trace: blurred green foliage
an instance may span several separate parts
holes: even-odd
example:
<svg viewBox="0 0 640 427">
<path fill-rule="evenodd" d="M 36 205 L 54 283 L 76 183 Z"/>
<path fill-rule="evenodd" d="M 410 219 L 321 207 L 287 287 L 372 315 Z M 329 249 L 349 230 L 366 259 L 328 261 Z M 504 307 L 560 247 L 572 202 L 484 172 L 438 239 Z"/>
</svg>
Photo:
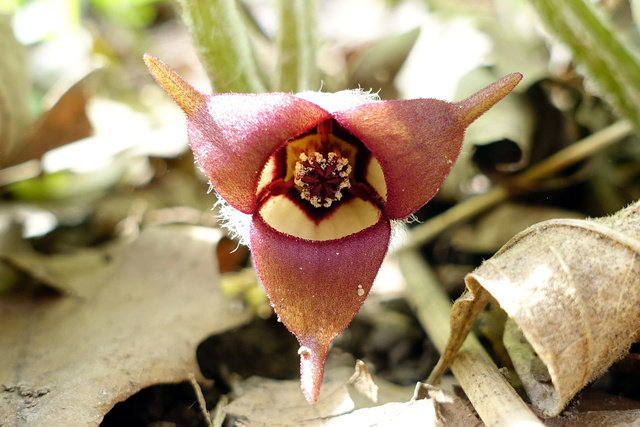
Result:
<svg viewBox="0 0 640 427">
<path fill-rule="evenodd" d="M 27 42 L 37 42 L 55 36 L 59 29 L 71 26 L 78 26 L 82 24 L 82 13 L 89 11 L 95 13 L 107 20 L 132 29 L 138 29 L 146 27 L 156 19 L 158 9 L 156 4 L 168 2 L 168 0 L 0 0 L 0 13 L 13 14 L 32 22 L 33 35 L 27 38 Z"/>
<path fill-rule="evenodd" d="M 166 2 L 166 0 L 90 0 L 89 4 L 95 8 L 107 17 L 133 28 L 141 28 L 147 26 L 155 20 L 157 12 L 156 4 Z"/>
<path fill-rule="evenodd" d="M 607 16 L 606 11 L 603 7 L 595 7 L 587 0 L 568 0 L 560 2 L 549 0 L 530 0 L 549 30 L 570 49 L 576 62 L 584 67 L 586 74 L 596 82 L 603 97 L 616 107 L 620 113 L 633 122 L 637 129 L 640 129 L 640 120 L 637 113 L 640 109 L 640 48 L 614 26 L 611 18 Z"/>
</svg>

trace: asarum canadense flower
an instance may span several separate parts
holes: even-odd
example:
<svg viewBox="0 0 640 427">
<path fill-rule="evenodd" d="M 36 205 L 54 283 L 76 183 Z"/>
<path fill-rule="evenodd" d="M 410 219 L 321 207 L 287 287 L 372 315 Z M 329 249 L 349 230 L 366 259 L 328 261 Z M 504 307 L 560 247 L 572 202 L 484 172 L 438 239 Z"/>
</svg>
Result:
<svg viewBox="0 0 640 427">
<path fill-rule="evenodd" d="M 523 77 L 518 73 L 510 74 L 460 102 L 451 103 L 434 99 L 378 101 L 375 95 L 354 91 L 331 94 L 315 93 L 219 94 L 209 95 L 199 92 L 157 58 L 145 54 L 145 61 L 153 76 L 186 114 L 190 146 L 200 167 L 222 199 L 250 219 L 248 241 L 257 273 L 279 318 L 298 339 L 300 346 L 302 390 L 310 404 L 318 400 L 329 344 L 351 321 L 367 296 L 389 246 L 392 221 L 405 219 L 430 200 L 439 189 L 459 154 L 466 127 L 510 92 Z"/>
</svg>

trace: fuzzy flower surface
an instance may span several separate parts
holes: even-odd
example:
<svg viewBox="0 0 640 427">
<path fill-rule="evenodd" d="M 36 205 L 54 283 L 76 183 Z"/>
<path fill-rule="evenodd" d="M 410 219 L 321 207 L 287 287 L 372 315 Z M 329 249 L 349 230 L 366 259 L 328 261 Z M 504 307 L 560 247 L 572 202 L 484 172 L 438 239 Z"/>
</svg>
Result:
<svg viewBox="0 0 640 427">
<path fill-rule="evenodd" d="M 336 336 L 348 326 L 367 296 L 389 246 L 392 221 L 405 219 L 429 201 L 440 188 L 458 156 L 466 127 L 510 92 L 523 77 L 518 73 L 510 74 L 467 98 L 454 103 L 433 99 L 379 101 L 374 95 L 353 91 L 330 94 L 307 92 L 296 95 L 281 93 L 251 94 L 204 94 L 195 89 L 165 64 L 151 55 L 145 55 L 145 61 L 153 76 L 186 114 L 189 142 L 198 164 L 222 199 L 249 219 L 248 239 L 255 268 L 278 317 L 298 339 L 302 390 L 307 401 L 313 403 L 318 399 L 329 345 Z"/>
</svg>

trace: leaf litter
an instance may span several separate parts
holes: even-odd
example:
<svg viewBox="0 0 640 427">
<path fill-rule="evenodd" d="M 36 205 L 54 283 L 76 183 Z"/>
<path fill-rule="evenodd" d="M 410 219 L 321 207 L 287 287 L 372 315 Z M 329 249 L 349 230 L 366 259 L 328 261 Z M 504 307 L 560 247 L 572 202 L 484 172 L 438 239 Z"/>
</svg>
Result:
<svg viewBox="0 0 640 427">
<path fill-rule="evenodd" d="M 429 381 L 434 383 L 464 340 L 478 314 L 487 303 L 489 294 L 496 300 L 514 322 L 505 331 L 506 348 L 534 408 L 544 417 L 553 417 L 561 412 L 577 392 L 596 379 L 615 362 L 622 358 L 640 337 L 640 261 L 640 201 L 611 216 L 588 220 L 560 219 L 541 222 L 516 235 L 492 257 L 466 277 L 467 292 L 453 305 L 451 319 L 453 333 L 436 370 L 431 374 Z M 533 349 L 529 352 L 522 350 L 520 332 Z M 539 358 L 543 366 L 535 362 Z"/>
<path fill-rule="evenodd" d="M 243 324 L 249 317 L 236 303 L 222 295 L 217 282 L 216 244 L 221 236 L 219 230 L 188 226 L 165 226 L 146 229 L 132 242 L 122 242 L 97 251 L 101 257 L 101 265 L 88 271 L 83 268 L 76 269 L 68 259 L 69 270 L 60 287 L 77 290 L 68 296 L 44 292 L 7 294 L 0 302 L 0 346 L 3 362 L 0 368 L 0 382 L 3 386 L 0 403 L 1 424 L 5 426 L 30 425 L 98 425 L 106 413 L 116 404 L 149 385 L 187 381 L 190 374 L 200 375 L 195 355 L 196 347 L 205 337 Z M 30 264 L 29 269 L 49 269 L 46 265 Z M 79 255 L 76 262 L 85 264 L 87 256 Z M 62 278 L 58 271 L 50 277 Z"/>
<path fill-rule="evenodd" d="M 24 272 L 31 272 L 32 277 L 42 281 L 59 290 L 62 294 L 54 293 L 53 295 L 38 293 L 38 300 L 32 299 L 28 296 L 24 298 L 18 298 L 14 295 L 10 294 L 12 299 L 2 303 L 0 314 L 3 323 L 0 323 L 0 329 L 7 329 L 7 327 L 3 327 L 5 317 L 12 313 L 16 316 L 16 326 L 19 330 L 28 334 L 32 330 L 27 327 L 32 324 L 28 322 L 35 316 L 41 316 L 41 320 L 47 318 L 45 312 L 50 309 L 58 312 L 61 300 L 67 299 L 79 303 L 82 301 L 86 302 L 90 300 L 95 292 L 94 288 L 86 286 L 79 281 L 72 278 L 65 278 L 65 272 L 63 257 L 53 257 L 60 260 L 60 264 L 52 263 L 49 266 L 44 260 L 45 257 L 22 252 L 14 251 L 11 256 L 4 259 L 11 259 L 11 264 L 8 269 L 10 274 L 15 274 L 14 269 L 10 266 L 17 267 Z M 568 83 L 572 87 L 576 86 L 576 81 L 580 77 L 573 74 L 573 70 L 568 70 L 570 64 L 568 62 L 562 63 L 556 62 L 559 56 L 562 60 L 562 55 L 556 55 L 556 59 L 549 60 L 547 46 L 543 43 L 538 34 L 528 34 L 535 43 L 536 50 L 533 54 L 528 44 L 521 41 L 523 22 L 526 22 L 528 27 L 535 21 L 531 15 L 522 15 L 521 5 L 516 3 L 506 2 L 498 2 L 504 14 L 505 6 L 514 10 L 509 12 L 510 16 L 506 19 L 502 19 L 502 25 L 506 24 L 511 27 L 505 30 L 496 25 L 495 20 L 487 21 L 490 27 L 509 35 L 506 37 L 503 35 L 494 35 L 493 41 L 504 45 L 505 42 L 512 44 L 506 50 L 504 46 L 494 48 L 494 54 L 498 56 L 493 68 L 498 70 L 503 69 L 510 71 L 515 68 L 527 70 L 526 77 L 533 81 L 549 78 L 549 69 L 553 68 L 556 74 L 552 71 L 553 78 L 555 81 L 559 71 L 562 75 L 561 79 Z M 575 413 L 575 408 L 573 405 L 560 416 L 546 421 L 547 425 L 615 425 L 626 422 L 631 424 L 640 417 L 636 410 L 624 411 L 594 411 L 583 413 Z M 635 189 L 634 178 L 637 160 L 630 157 L 624 167 L 619 167 L 619 163 L 612 162 L 607 157 L 605 162 L 609 165 L 609 169 L 604 169 L 600 166 L 595 172 L 602 175 L 609 180 L 614 172 L 616 178 L 620 178 L 620 181 L 614 183 L 600 194 L 604 193 L 608 196 L 616 196 L 615 191 L 624 191 L 627 198 L 623 200 L 638 199 L 638 193 Z M 12 379 L 12 381 L 5 381 L 4 375 L 0 383 L 4 384 L 7 391 L 1 393 L 3 400 L 12 395 L 12 400 L 16 396 L 20 396 L 25 406 L 34 405 L 32 410 L 34 411 L 38 408 L 47 408 L 47 405 L 39 405 L 39 402 L 51 398 L 52 389 L 48 386 L 38 387 L 38 384 L 33 385 L 25 383 L 20 383 Z M 91 274 L 92 262 L 98 267 L 97 271 L 104 269 L 108 269 L 111 262 L 116 262 L 119 258 L 118 251 L 120 250 L 111 248 L 109 253 L 112 257 L 112 261 L 106 262 L 100 251 L 78 251 L 86 258 L 81 262 L 84 272 L 82 272 L 83 277 L 91 277 L 91 282 L 98 281 L 102 283 L 107 280 L 100 279 L 97 274 L 95 277 Z M 527 364 L 526 360 L 530 361 L 529 366 L 526 370 L 531 372 L 530 376 L 537 382 L 550 386 L 548 369 L 532 351 L 533 359 L 525 359 L 521 363 Z M 509 234 L 506 229 L 511 227 L 516 220 L 522 218 L 531 214 L 531 211 L 526 212 L 526 209 L 520 213 L 513 213 L 502 220 L 497 222 L 500 225 L 504 224 L 502 231 L 507 234 Z M 583 111 L 582 114 L 586 119 L 582 124 L 592 131 L 599 129 L 591 126 L 594 121 L 594 115 L 592 109 L 581 107 Z M 610 212 L 616 209 L 611 206 L 620 206 L 619 202 L 617 205 L 609 203 L 604 207 L 601 199 L 597 198 L 599 194 L 596 194 L 596 201 L 591 204 L 598 205 L 601 209 L 600 213 L 588 212 L 592 215 L 599 215 L 603 212 Z M 520 344 L 522 336 L 515 334 L 512 340 L 516 345 L 512 346 L 511 353 L 513 358 L 518 359 L 515 355 L 518 351 L 527 351 L 526 346 Z M 176 141 L 183 137 L 183 129 L 179 128 L 177 133 L 175 132 L 168 133 L 166 128 L 162 128 L 162 139 L 172 140 Z M 86 403 L 84 400 L 79 400 L 72 406 L 75 411 L 81 411 L 85 403 L 90 407 L 96 403 L 90 399 L 86 399 Z M 476 7 L 482 3 L 473 2 L 469 5 L 468 2 L 461 2 L 466 4 L 462 7 L 464 13 L 477 13 L 472 7 Z M 455 422 L 456 418 L 446 418 L 450 421 L 448 425 L 475 425 L 477 417 L 468 423 L 464 422 Z M 101 224 L 105 225 L 105 229 L 103 237 L 108 235 L 114 228 L 111 222 L 98 220 Z M 13 355 L 14 347 L 8 347 L 4 346 L 5 341 L 2 341 L 0 348 L 0 353 L 7 351 L 6 355 Z M 155 132 L 149 139 L 149 145 L 157 145 L 161 135 Z M 184 39 L 180 39 L 180 43 L 176 43 L 175 50 L 182 53 L 176 56 L 182 57 L 184 50 Z M 546 120 L 546 127 L 551 129 L 554 132 L 558 133 L 557 122 Z M 463 241 L 466 239 L 475 239 L 477 235 L 460 235 L 458 240 Z M 424 67 L 414 67 L 420 74 L 421 80 L 435 80 L 433 79 L 423 79 L 424 73 Z M 431 64 L 440 62 L 430 57 L 427 65 L 432 69 L 438 69 L 442 67 L 432 67 Z M 20 79 L 11 80 L 22 83 L 26 81 L 26 73 L 20 73 Z M 120 363 L 116 369 L 121 370 L 129 364 L 128 360 L 122 359 L 125 362 Z M 299 389 L 296 389 L 297 382 L 292 382 L 292 396 L 295 392 L 299 397 Z M 92 325 L 99 320 L 87 316 L 87 325 Z M 70 351 L 71 359 L 70 365 L 80 359 Z M 124 382 L 128 382 L 130 377 L 118 374 L 118 378 Z M 58 318 L 52 319 L 51 324 L 60 323 L 63 316 L 61 314 Z M 113 216 L 113 223 L 117 223 L 122 216 L 119 213 Z M 343 384 L 350 374 L 344 372 L 340 378 Z M 393 344 L 387 347 L 395 351 L 402 346 Z M 491 241 L 489 238 L 490 246 L 494 246 L 498 240 L 502 240 L 502 235 L 499 239 Z M 476 244 L 472 250 L 488 250 L 487 247 L 478 248 Z M 23 102 L 26 98 L 24 95 L 16 98 L 18 101 Z M 489 382 L 484 390 L 488 389 L 493 390 L 493 385 Z M 272 362 L 273 356 L 265 355 L 267 361 Z M 593 102 L 592 97 L 586 97 L 586 103 Z M 148 223 L 156 222 L 149 214 Z M 573 111 L 564 110 L 565 115 L 573 114 Z M 14 55 L 6 55 L 5 60 L 10 60 Z M 11 301 L 17 301 L 19 305 L 11 306 Z M 70 265 L 73 265 L 72 256 L 68 256 Z M 104 311 L 95 311 L 101 316 L 105 315 Z M 13 360 L 15 363 L 15 357 L 12 359 L 6 359 L 2 353 L 2 360 Z M 88 357 L 89 360 L 83 361 L 80 365 L 84 365 L 92 359 Z M 113 143 L 112 139 L 105 139 L 107 144 Z M 425 409 L 421 416 L 430 412 L 429 409 Z M 557 94 L 547 94 L 551 98 L 557 97 Z M 146 334 L 146 331 L 140 326 L 141 334 Z M 579 395 L 578 400 L 583 401 L 585 396 Z M 9 243 L 9 251 L 13 248 L 13 243 Z M 1 407 L 0 414 L 4 414 L 4 407 Z M 160 120 L 166 123 L 174 119 Z M 71 175 L 77 179 L 82 177 L 79 175 Z M 612 318 L 607 320 L 614 324 L 615 320 Z M 377 72 L 375 67 L 371 67 L 373 73 Z M 150 208 L 151 213 L 160 212 Z M 136 387 L 131 386 L 130 395 Z M 452 58 L 449 51 L 446 51 L 447 56 Z M 37 275 L 35 268 L 41 268 Z M 75 310 L 69 309 L 69 313 L 73 314 Z M 391 87 L 393 83 L 390 79 L 388 83 Z M 351 327 L 357 327 L 358 319 L 356 319 L 356 324 Z M 633 12 L 637 12 L 639 8 L 635 7 Z M 575 188 L 571 188 L 567 190 L 573 192 Z M 519 328 L 515 327 L 515 332 L 519 332 Z M 121 342 L 126 346 L 127 340 Z M 212 289 L 215 288 L 215 283 L 212 283 Z M 1 339 L 6 338 L 3 330 L 3 335 Z M 498 406 L 497 410 L 505 409 Z M 170 44 L 165 40 L 165 46 Z M 570 246 L 570 240 L 565 244 Z M 14 337 L 17 343 L 19 337 Z M 563 60 L 568 61 L 566 55 Z M 353 392 L 350 396 L 357 396 Z M 521 16 L 526 16 L 526 19 L 522 19 Z M 525 49 L 522 48 L 523 45 L 528 47 Z M 23 120 L 24 116 L 17 118 Z M 540 142 L 536 141 L 534 147 Z M 7 340 L 12 338 L 9 334 Z M 9 242 L 14 242 L 13 237 Z M 445 6 L 450 7 L 449 2 Z M 186 162 L 192 162 L 189 158 Z M 143 225 L 146 222 L 143 217 Z M 87 296 L 82 292 L 88 292 Z M 182 378 L 188 378 L 184 374 Z M 417 83 L 412 80 L 411 84 Z M 374 419 L 371 424 L 378 420 Z M 42 322 L 36 324 L 41 326 Z M 514 383 L 517 388 L 517 381 Z M 5 128 L 13 130 L 15 128 Z M 172 216 L 176 213 L 172 211 Z M 150 316 L 150 321 L 154 318 Z M 109 191 L 113 190 L 110 186 Z M 180 206 L 184 205 L 181 201 Z M 564 196 L 568 193 L 562 193 Z M 159 378 L 158 381 L 164 381 Z M 153 383 L 150 380 L 148 384 Z M 365 418 L 359 418 L 360 421 Z M 139 188 L 136 192 L 138 195 Z M 439 2 L 431 2 L 435 4 Z M 3 294 L 3 298 L 7 297 Z M 102 329 L 98 332 L 102 333 Z M 347 330 L 347 334 L 351 333 Z M 402 363 L 406 363 L 403 359 Z M 602 180 L 598 182 L 601 184 Z"/>
<path fill-rule="evenodd" d="M 325 389 L 318 402 L 313 405 L 308 405 L 300 393 L 298 381 L 278 381 L 257 377 L 252 377 L 238 384 L 235 390 L 236 398 L 224 408 L 229 421 L 239 425 L 258 427 L 300 426 L 311 427 L 329 426 L 333 427 L 350 426 L 395 426 L 400 425 L 408 427 L 430 425 L 436 426 L 455 425 L 450 423 L 464 423 L 464 425 L 477 425 L 478 420 L 469 407 L 463 404 L 461 399 L 450 392 L 430 388 L 426 399 L 412 400 L 413 386 L 398 386 L 369 373 L 364 363 L 357 360 L 355 371 L 345 366 L 334 366 L 328 370 L 324 385 Z"/>
</svg>

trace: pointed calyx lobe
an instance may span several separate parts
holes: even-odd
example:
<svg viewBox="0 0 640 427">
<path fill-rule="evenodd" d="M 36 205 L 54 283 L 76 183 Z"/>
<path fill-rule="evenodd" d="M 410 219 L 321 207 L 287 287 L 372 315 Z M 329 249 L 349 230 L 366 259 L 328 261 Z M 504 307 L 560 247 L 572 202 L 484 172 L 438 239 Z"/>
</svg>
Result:
<svg viewBox="0 0 640 427">
<path fill-rule="evenodd" d="M 406 218 L 430 200 L 440 188 L 458 156 L 466 127 L 510 92 L 521 79 L 522 75 L 516 73 L 506 76 L 473 95 L 459 102 L 451 103 L 434 99 L 420 99 L 372 103 L 334 114 L 335 119 L 348 131 L 363 142 L 378 161 L 383 171 L 387 187 L 387 199 L 385 211 L 390 219 L 401 219 Z"/>
<path fill-rule="evenodd" d="M 257 209 L 256 190 L 264 166 L 274 151 L 286 142 L 308 131 L 321 121 L 330 117 L 329 113 L 314 104 L 291 95 L 282 93 L 256 94 L 229 94 L 205 95 L 195 89 L 161 61 L 149 55 L 145 55 L 145 60 L 153 76 L 183 110 L 187 116 L 188 130 L 190 145 L 199 165 L 216 190 L 228 203 L 244 213 L 252 213 Z"/>
<path fill-rule="evenodd" d="M 299 97 L 283 93 L 206 95 L 196 90 L 159 60 L 148 55 L 144 57 L 152 74 L 187 115 L 189 142 L 198 163 L 221 197 L 234 208 L 251 215 L 249 239 L 255 268 L 279 318 L 300 342 L 301 376 L 304 395 L 311 404 L 318 399 L 328 349 L 331 342 L 351 321 L 367 296 L 388 248 L 390 237 L 390 220 L 406 218 L 431 199 L 440 187 L 458 156 L 466 127 L 512 90 L 522 77 L 518 74 L 509 75 L 457 104 L 431 99 L 373 102 L 335 111 Z"/>
<path fill-rule="evenodd" d="M 330 343 L 336 335 L 346 328 L 357 312 L 367 296 L 387 250 L 390 234 L 390 223 L 383 219 L 362 231 L 340 239 L 325 241 L 320 243 L 297 238 L 274 230 L 258 216 L 252 224 L 251 235 L 251 248 L 255 266 L 277 314 L 290 331 L 295 334 L 305 351 L 301 356 L 301 372 L 304 394 L 310 402 L 314 402 L 319 394 L 326 353 Z"/>
</svg>

